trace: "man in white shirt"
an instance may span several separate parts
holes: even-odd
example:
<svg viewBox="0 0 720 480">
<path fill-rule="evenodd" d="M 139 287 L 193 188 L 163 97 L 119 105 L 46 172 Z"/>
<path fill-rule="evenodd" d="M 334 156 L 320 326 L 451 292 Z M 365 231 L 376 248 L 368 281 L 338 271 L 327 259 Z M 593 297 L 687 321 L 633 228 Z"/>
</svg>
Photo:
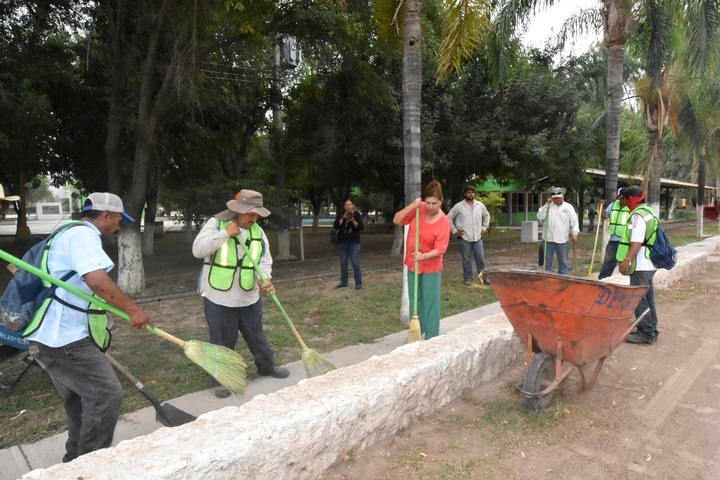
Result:
<svg viewBox="0 0 720 480">
<path fill-rule="evenodd" d="M 579 231 L 579 224 L 577 214 L 572 206 L 564 200 L 565 188 L 555 187 L 545 205 L 540 208 L 536 219 L 544 223 L 543 232 L 543 239 L 546 245 L 545 258 L 545 271 L 552 271 L 553 256 L 557 255 L 559 266 L 558 274 L 568 274 L 567 260 L 570 240 L 575 244 Z"/>
<path fill-rule="evenodd" d="M 471 185 L 467 185 L 463 192 L 465 199 L 454 205 L 447 216 L 450 221 L 451 231 L 458 239 L 462 257 L 463 273 L 465 285 L 470 286 L 472 282 L 472 259 L 474 258 L 479 276 L 485 285 L 489 285 L 489 280 L 482 274 L 485 269 L 484 250 L 482 235 L 489 228 L 491 216 L 483 203 L 475 199 L 475 188 Z"/>
</svg>

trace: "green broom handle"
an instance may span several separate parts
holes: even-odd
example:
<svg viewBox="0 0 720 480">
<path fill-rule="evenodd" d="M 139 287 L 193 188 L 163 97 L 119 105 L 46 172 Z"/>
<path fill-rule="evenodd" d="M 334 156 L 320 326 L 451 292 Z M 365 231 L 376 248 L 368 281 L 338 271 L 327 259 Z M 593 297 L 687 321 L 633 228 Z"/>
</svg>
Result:
<svg viewBox="0 0 720 480">
<path fill-rule="evenodd" d="M 129 315 L 122 310 L 110 304 L 106 301 L 98 297 L 89 294 L 63 281 L 52 276 L 46 272 L 0 249 L 0 258 L 21 268 L 36 276 L 81 298 L 126 320 L 130 320 Z M 183 347 L 186 342 L 165 332 L 158 328 L 146 325 L 147 330 Z"/>
<path fill-rule="evenodd" d="M 290 327 L 293 333 L 300 344 L 303 350 L 307 348 L 305 344 L 296 329 L 293 323 L 278 299 L 274 292 L 271 292 L 270 295 L 274 302 L 281 312 L 286 321 Z M 263 283 L 267 283 L 267 280 L 265 276 L 261 271 L 256 263 L 257 262 L 252 262 L 253 267 Z M 242 241 L 236 242 L 242 247 L 246 255 L 250 258 L 250 253 L 248 249 Z"/>
<path fill-rule="evenodd" d="M 413 314 L 417 314 L 417 310 L 418 294 L 417 290 L 418 288 L 418 262 L 416 257 L 414 267 L 414 284 L 415 282 L 414 291 Z M 415 244 L 415 253 L 419 252 L 419 240 L 420 218 L 420 207 L 416 207 L 416 221 Z"/>
</svg>

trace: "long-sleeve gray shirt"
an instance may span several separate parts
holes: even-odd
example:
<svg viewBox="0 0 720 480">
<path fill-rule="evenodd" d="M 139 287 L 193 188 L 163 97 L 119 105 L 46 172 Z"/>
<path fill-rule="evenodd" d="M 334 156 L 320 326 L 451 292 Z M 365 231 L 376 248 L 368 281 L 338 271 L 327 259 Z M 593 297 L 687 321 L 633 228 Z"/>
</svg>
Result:
<svg viewBox="0 0 720 480">
<path fill-rule="evenodd" d="M 491 217 L 488 210 L 482 202 L 474 200 L 472 206 L 465 199 L 453 206 L 447 216 L 450 221 L 452 235 L 456 235 L 457 231 L 461 229 L 463 239 L 470 242 L 475 242 L 481 239 L 483 233 L 489 228 Z"/>
</svg>

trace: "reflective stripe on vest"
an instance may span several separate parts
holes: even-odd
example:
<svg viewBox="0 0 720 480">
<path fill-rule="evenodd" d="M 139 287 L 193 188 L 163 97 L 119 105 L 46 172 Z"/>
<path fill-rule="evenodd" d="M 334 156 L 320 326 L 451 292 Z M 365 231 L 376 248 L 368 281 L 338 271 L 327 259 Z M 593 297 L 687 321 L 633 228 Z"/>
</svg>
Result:
<svg viewBox="0 0 720 480">
<path fill-rule="evenodd" d="M 620 207 L 620 201 L 615 201 L 612 206 L 609 218 L 610 222 L 609 230 L 610 236 L 615 235 L 621 238 L 623 237 L 627 228 L 627 224 L 630 218 L 630 212 L 627 206 Z"/>
<path fill-rule="evenodd" d="M 238 237 L 232 237 L 213 255 L 208 278 L 209 284 L 213 289 L 221 291 L 228 291 L 232 286 L 238 265 Z M 263 252 L 262 232 L 258 224 L 253 224 L 248 232 L 246 243 L 250 252 L 250 257 L 244 255 L 240 267 L 240 285 L 243 290 L 250 291 L 255 287 L 256 282 L 253 264 L 259 260 Z M 230 221 L 219 221 L 219 229 L 224 229 Z"/>
<path fill-rule="evenodd" d="M 640 215 L 646 223 L 645 242 L 643 243 L 650 247 L 654 245 L 656 237 L 658 221 L 652 210 L 648 205 L 640 205 L 633 210 L 630 214 L 630 219 L 636 213 Z M 619 263 L 626 258 L 631 242 L 632 229 L 626 228 L 617 250 L 616 259 Z M 649 259 L 650 249 L 646 248 L 645 251 L 645 257 Z M 634 259 L 630 260 L 634 263 Z"/>
</svg>

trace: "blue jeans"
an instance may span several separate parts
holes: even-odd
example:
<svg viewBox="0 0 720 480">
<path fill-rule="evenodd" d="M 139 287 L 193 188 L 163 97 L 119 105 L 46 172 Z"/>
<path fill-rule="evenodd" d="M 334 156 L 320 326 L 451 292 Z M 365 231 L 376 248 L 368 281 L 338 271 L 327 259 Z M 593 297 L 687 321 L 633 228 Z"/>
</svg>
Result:
<svg viewBox="0 0 720 480">
<path fill-rule="evenodd" d="M 547 243 L 545 262 L 545 271 L 552 271 L 553 256 L 557 255 L 559 267 L 558 273 L 563 274 L 568 274 L 567 260 L 569 247 L 569 242 L 562 243 L 548 242 Z"/>
<path fill-rule="evenodd" d="M 638 318 L 645 310 L 649 308 L 651 312 L 637 325 L 637 330 L 646 336 L 654 338 L 658 336 L 659 333 L 657 329 L 658 319 L 654 298 L 654 290 L 653 279 L 656 271 L 636 271 L 630 275 L 630 285 L 635 286 L 649 286 L 649 288 L 643 297 L 635 310 L 635 317 Z"/>
<path fill-rule="evenodd" d="M 362 276 L 360 264 L 360 252 L 361 248 L 360 243 L 352 243 L 340 242 L 338 245 L 340 260 L 340 282 L 344 285 L 348 284 L 349 271 L 348 266 L 348 259 L 352 263 L 355 285 L 362 285 Z"/>
<path fill-rule="evenodd" d="M 619 241 L 609 241 L 606 247 L 604 260 L 601 269 L 599 273 L 598 279 L 606 278 L 612 276 L 613 273 L 617 264 L 616 256 L 618 248 L 620 242 Z"/>
<path fill-rule="evenodd" d="M 275 365 L 273 352 L 266 337 L 262 323 L 263 308 L 261 299 L 251 305 L 243 307 L 228 307 L 216 304 L 204 298 L 204 311 L 209 330 L 209 339 L 212 344 L 224 346 L 234 351 L 238 337 L 238 332 L 241 333 L 254 359 L 259 374 L 267 374 L 273 371 Z"/>
<path fill-rule="evenodd" d="M 30 350 L 34 358 L 49 375 L 57 391 L 63 400 L 67 418 L 68 436 L 63 462 L 68 462 L 83 454 L 111 446 L 114 431 L 119 415 L 123 397 L 122 387 L 111 365 L 103 353 L 92 342 L 89 337 L 61 347 L 53 348 L 37 342 L 30 342 Z"/>
<path fill-rule="evenodd" d="M 473 257 L 479 274 L 485 270 L 484 253 L 484 248 L 482 239 L 474 242 L 470 242 L 460 238 L 458 239 L 462 258 L 463 276 L 465 281 L 471 281 L 473 276 L 472 264 Z"/>
</svg>

